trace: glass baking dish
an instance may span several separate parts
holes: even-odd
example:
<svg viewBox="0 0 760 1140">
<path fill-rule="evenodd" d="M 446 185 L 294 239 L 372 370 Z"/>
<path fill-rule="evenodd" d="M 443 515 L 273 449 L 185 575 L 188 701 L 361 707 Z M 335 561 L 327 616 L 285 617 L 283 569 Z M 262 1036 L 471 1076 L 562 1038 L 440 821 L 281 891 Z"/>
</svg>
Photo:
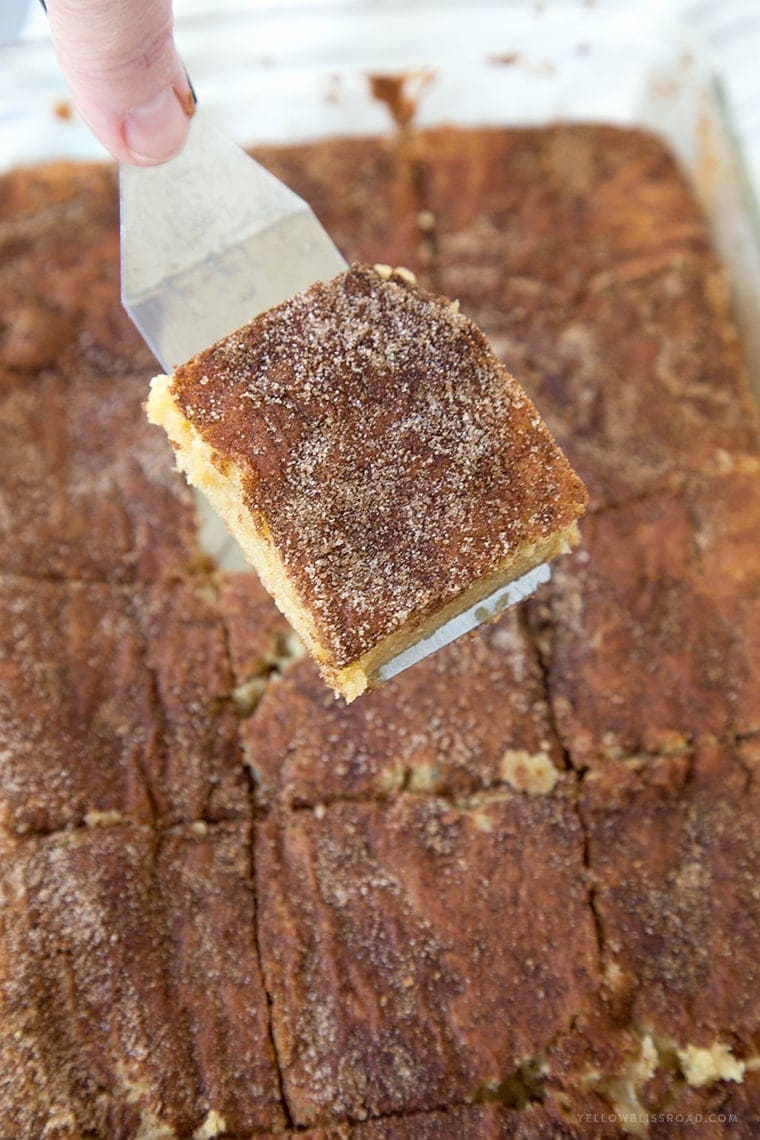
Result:
<svg viewBox="0 0 760 1140">
<path fill-rule="evenodd" d="M 457 0 L 349 0 L 342 3 L 258 4 L 241 9 L 225 4 L 177 22 L 179 46 L 201 101 L 222 128 L 243 143 L 292 142 L 340 135 L 383 134 L 395 129 L 388 107 L 372 95 L 370 75 L 403 75 L 417 103 L 415 125 L 531 125 L 560 121 L 592 121 L 647 127 L 665 139 L 686 170 L 709 221 L 715 245 L 729 275 L 734 307 L 753 384 L 760 395 L 760 210 L 748 177 L 720 85 L 689 37 L 688 30 L 661 8 L 584 2 L 547 4 L 479 0 L 463 5 Z M 0 168 L 59 157 L 86 159 L 104 154 L 78 118 L 68 116 L 64 88 L 48 41 L 0 47 Z"/>
</svg>

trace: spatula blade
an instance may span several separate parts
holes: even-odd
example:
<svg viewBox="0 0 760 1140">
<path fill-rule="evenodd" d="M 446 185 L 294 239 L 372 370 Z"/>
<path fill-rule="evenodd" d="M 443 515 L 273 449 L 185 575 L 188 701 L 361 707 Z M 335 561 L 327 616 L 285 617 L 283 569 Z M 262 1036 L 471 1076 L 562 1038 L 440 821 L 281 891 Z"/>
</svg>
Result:
<svg viewBox="0 0 760 1140">
<path fill-rule="evenodd" d="M 181 154 L 161 166 L 120 168 L 122 296 L 124 306 L 166 372 L 260 314 L 318 280 L 328 280 L 344 270 L 347 265 L 308 205 L 219 131 L 198 110 L 192 120 L 188 140 Z"/>
<path fill-rule="evenodd" d="M 480 625 L 498 617 L 508 608 L 522 601 L 551 579 L 551 571 L 548 564 L 541 563 L 517 579 L 499 588 L 458 615 L 450 619 L 429 635 L 423 638 L 380 667 L 377 672 L 377 680 L 382 683 L 404 671 L 465 634 L 471 632 Z"/>
</svg>

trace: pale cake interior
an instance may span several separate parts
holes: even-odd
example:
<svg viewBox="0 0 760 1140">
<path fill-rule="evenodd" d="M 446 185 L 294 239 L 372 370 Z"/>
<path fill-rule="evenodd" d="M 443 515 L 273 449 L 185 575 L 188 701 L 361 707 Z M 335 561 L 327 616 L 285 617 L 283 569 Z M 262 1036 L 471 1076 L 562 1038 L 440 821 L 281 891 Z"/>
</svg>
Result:
<svg viewBox="0 0 760 1140">
<path fill-rule="evenodd" d="M 570 550 L 580 539 L 575 521 L 551 534 L 539 543 L 522 543 L 490 574 L 479 579 L 447 604 L 420 623 L 412 619 L 380 641 L 358 659 L 343 667 L 336 667 L 321 640 L 311 613 L 302 603 L 275 546 L 257 525 L 244 503 L 241 471 L 226 458 L 221 460 L 184 415 L 172 396 L 170 376 L 160 375 L 153 379 L 147 406 L 148 419 L 165 430 L 175 450 L 177 466 L 185 475 L 189 483 L 203 492 L 232 533 L 263 584 L 317 663 L 327 683 L 349 703 L 372 685 L 381 666 L 471 606 L 538 565 Z"/>
</svg>

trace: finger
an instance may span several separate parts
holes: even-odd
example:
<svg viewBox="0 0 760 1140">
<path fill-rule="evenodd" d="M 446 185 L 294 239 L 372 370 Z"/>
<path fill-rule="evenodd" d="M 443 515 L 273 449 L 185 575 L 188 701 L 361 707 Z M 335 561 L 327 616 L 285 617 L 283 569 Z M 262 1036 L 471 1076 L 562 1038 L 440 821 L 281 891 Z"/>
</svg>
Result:
<svg viewBox="0 0 760 1140">
<path fill-rule="evenodd" d="M 180 151 L 187 135 L 189 119 L 194 109 L 194 97 L 174 45 L 171 0 L 48 0 L 48 10 L 53 38 L 60 65 L 80 114 L 107 149 L 119 160 L 147 166 L 164 161 Z"/>
</svg>

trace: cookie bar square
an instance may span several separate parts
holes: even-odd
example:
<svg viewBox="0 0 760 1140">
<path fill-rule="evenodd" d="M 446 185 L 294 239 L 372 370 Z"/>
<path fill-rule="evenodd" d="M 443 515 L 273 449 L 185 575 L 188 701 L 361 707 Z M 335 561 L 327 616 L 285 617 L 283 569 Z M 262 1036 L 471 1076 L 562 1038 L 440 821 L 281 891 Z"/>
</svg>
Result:
<svg viewBox="0 0 760 1140">
<path fill-rule="evenodd" d="M 376 682 L 380 667 L 450 619 L 577 542 L 577 520 L 586 503 L 585 491 L 522 389 L 493 354 L 481 332 L 447 300 L 420 291 L 409 274 L 355 265 L 328 283 L 319 283 L 255 319 L 168 375 L 153 379 L 147 416 L 165 428 L 188 480 L 205 491 L 334 690 L 349 701 Z"/>
</svg>

